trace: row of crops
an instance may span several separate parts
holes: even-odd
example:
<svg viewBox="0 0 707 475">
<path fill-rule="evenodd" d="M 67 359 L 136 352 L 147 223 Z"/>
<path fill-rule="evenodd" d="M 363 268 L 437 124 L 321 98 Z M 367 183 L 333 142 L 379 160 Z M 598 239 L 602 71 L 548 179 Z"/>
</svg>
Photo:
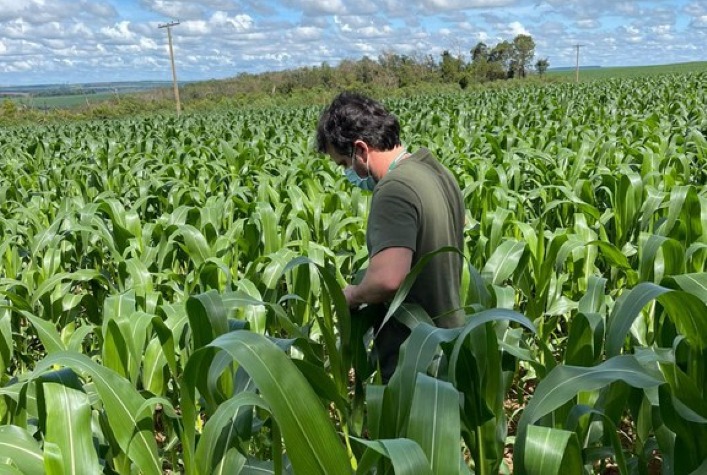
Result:
<svg viewBox="0 0 707 475">
<path fill-rule="evenodd" d="M 2 473 L 199 473 L 397 474 L 706 473 L 707 463 L 707 75 L 683 75 L 401 99 L 387 104 L 402 120 L 404 141 L 410 150 L 427 146 L 452 170 L 461 185 L 467 209 L 463 303 L 468 317 L 464 328 L 441 330 L 421 309 L 402 302 L 416 268 L 388 310 L 414 329 L 389 386 L 380 385 L 367 355 L 366 313 L 350 316 L 340 289 L 366 264 L 365 223 L 371 195 L 349 186 L 339 169 L 313 151 L 313 132 L 320 109 L 278 109 L 0 130 L 0 457 Z"/>
</svg>

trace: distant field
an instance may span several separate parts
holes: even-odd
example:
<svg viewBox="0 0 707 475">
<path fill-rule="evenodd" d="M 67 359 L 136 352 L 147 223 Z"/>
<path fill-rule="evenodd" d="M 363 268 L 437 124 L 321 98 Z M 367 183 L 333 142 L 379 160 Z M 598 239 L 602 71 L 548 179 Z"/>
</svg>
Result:
<svg viewBox="0 0 707 475">
<path fill-rule="evenodd" d="M 34 109 L 65 109 L 94 104 L 143 91 L 159 89 L 172 84 L 162 81 L 138 81 L 134 82 L 90 83 L 69 86 L 62 84 L 55 84 L 9 87 L 0 87 L 0 102 L 6 98 Z"/>
<path fill-rule="evenodd" d="M 651 66 L 625 67 L 611 67 L 581 70 L 579 72 L 580 80 L 589 80 L 604 79 L 618 77 L 636 77 L 663 74 L 676 73 L 701 72 L 707 72 L 707 61 L 693 62 Z M 553 77 L 562 77 L 575 78 L 575 69 L 570 70 L 554 71 L 548 71 L 547 75 Z"/>
<path fill-rule="evenodd" d="M 109 93 L 100 93 L 84 95 L 77 95 L 77 94 L 57 96 L 35 97 L 24 97 L 12 99 L 17 103 L 22 104 L 35 109 L 42 109 L 46 108 L 53 109 L 69 108 L 88 104 L 93 104 L 115 98 L 115 93 Z"/>
</svg>

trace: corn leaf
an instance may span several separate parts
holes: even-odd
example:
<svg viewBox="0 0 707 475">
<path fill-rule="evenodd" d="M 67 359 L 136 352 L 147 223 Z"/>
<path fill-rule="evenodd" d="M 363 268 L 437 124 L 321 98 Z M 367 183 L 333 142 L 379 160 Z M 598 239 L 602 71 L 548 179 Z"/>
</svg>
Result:
<svg viewBox="0 0 707 475">
<path fill-rule="evenodd" d="M 526 407 L 519 422 L 514 455 L 514 467 L 519 475 L 527 474 L 524 457 L 529 427 L 542 417 L 557 409 L 574 397 L 581 391 L 592 391 L 603 387 L 615 381 L 622 381 L 634 387 L 641 388 L 649 388 L 659 386 L 662 381 L 642 367 L 632 355 L 622 355 L 611 358 L 598 366 L 587 368 L 568 366 L 556 366 L 538 385 L 532 398 Z"/>
<path fill-rule="evenodd" d="M 389 459 L 395 474 L 398 475 L 406 474 L 413 475 L 432 475 L 430 465 L 423 451 L 417 443 L 409 439 L 402 438 L 398 439 L 380 439 L 372 441 L 361 439 L 354 439 L 367 447 L 356 473 L 361 474 L 369 473 L 382 456 Z"/>
<path fill-rule="evenodd" d="M 407 431 L 407 437 L 419 444 L 429 461 L 432 473 L 455 473 L 459 470 L 460 445 L 454 441 L 460 441 L 459 392 L 450 384 L 430 377 L 419 372 L 412 401 Z"/>
<path fill-rule="evenodd" d="M 583 473 L 582 453 L 575 433 L 563 430 L 537 426 L 530 426 L 528 430 L 528 442 L 524 453 L 526 471 L 530 475 L 554 475 L 568 473 Z"/>
<path fill-rule="evenodd" d="M 91 425 L 91 408 L 86 394 L 61 384 L 48 382 L 43 384 L 47 431 L 45 437 L 45 441 L 53 443 L 58 447 L 63 459 L 64 473 L 73 474 L 93 474 L 100 471 L 97 455 L 93 443 Z"/>
<path fill-rule="evenodd" d="M 11 461 L 21 473 L 28 475 L 43 474 L 43 456 L 38 443 L 26 429 L 11 425 L 2 425 L 0 428 L 0 458 Z"/>
<path fill-rule="evenodd" d="M 161 474 L 161 467 L 157 455 L 157 449 L 152 430 L 152 420 L 151 415 L 145 411 L 137 412 L 144 400 L 125 378 L 120 377 L 117 373 L 99 365 L 83 354 L 61 352 L 48 356 L 39 363 L 33 373 L 33 377 L 38 376 L 55 365 L 67 366 L 77 372 L 84 372 L 90 374 L 97 389 L 104 406 L 106 415 L 119 447 L 145 474 Z"/>
<path fill-rule="evenodd" d="M 239 331 L 223 335 L 212 342 L 209 346 L 223 349 L 247 371 L 258 387 L 263 398 L 270 408 L 273 416 L 281 429 L 288 455 L 294 469 L 306 473 L 347 473 L 351 471 L 346 454 L 335 432 L 332 424 L 314 392 L 303 377 L 280 349 L 264 337 L 247 331 Z M 204 349 L 198 358 L 193 357 L 189 361 L 185 376 L 189 388 L 194 388 L 200 367 L 213 359 L 214 354 Z M 185 412 L 184 418 L 191 417 L 190 409 Z M 307 407 L 306 413 L 297 408 Z M 194 389 L 188 389 L 190 394 Z"/>
</svg>

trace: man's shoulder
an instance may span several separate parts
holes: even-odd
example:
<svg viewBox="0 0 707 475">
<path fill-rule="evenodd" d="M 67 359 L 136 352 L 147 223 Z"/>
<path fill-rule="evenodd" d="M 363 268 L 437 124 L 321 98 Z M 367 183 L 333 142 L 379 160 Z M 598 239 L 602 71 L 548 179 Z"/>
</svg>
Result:
<svg viewBox="0 0 707 475">
<path fill-rule="evenodd" d="M 427 175 L 432 171 L 439 173 L 443 171 L 447 171 L 447 169 L 432 152 L 425 148 L 421 148 L 409 156 L 399 167 L 400 171 L 406 174 L 416 175 L 420 174 Z"/>
<path fill-rule="evenodd" d="M 373 194 L 373 204 L 391 200 L 399 203 L 400 201 L 415 202 L 419 201 L 419 194 L 415 183 L 407 178 L 402 174 L 396 174 L 394 177 L 391 173 L 391 176 L 386 176 L 375 188 Z"/>
<path fill-rule="evenodd" d="M 399 167 L 395 169 L 396 173 L 390 173 L 391 177 L 409 184 L 416 188 L 434 187 L 436 182 L 440 181 L 448 181 L 454 179 L 449 169 L 445 166 L 427 149 L 420 149 L 413 154 L 402 163 Z"/>
</svg>

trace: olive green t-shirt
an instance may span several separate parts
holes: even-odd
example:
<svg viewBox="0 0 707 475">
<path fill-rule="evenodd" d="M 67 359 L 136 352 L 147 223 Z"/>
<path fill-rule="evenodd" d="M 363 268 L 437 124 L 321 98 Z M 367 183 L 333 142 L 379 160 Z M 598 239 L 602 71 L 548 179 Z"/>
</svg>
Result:
<svg viewBox="0 0 707 475">
<path fill-rule="evenodd" d="M 426 254 L 447 246 L 454 246 L 461 251 L 463 247 L 464 208 L 461 191 L 452 174 L 426 149 L 421 149 L 402 161 L 385 175 L 374 189 L 367 227 L 367 247 L 371 257 L 387 247 L 404 247 L 413 250 L 412 267 Z M 433 257 L 418 276 L 406 300 L 417 303 L 433 318 L 460 307 L 460 287 L 462 259 L 461 255 L 453 252 L 443 252 Z M 453 327 L 463 324 L 463 312 L 457 312 L 435 320 L 438 327 Z"/>
</svg>

